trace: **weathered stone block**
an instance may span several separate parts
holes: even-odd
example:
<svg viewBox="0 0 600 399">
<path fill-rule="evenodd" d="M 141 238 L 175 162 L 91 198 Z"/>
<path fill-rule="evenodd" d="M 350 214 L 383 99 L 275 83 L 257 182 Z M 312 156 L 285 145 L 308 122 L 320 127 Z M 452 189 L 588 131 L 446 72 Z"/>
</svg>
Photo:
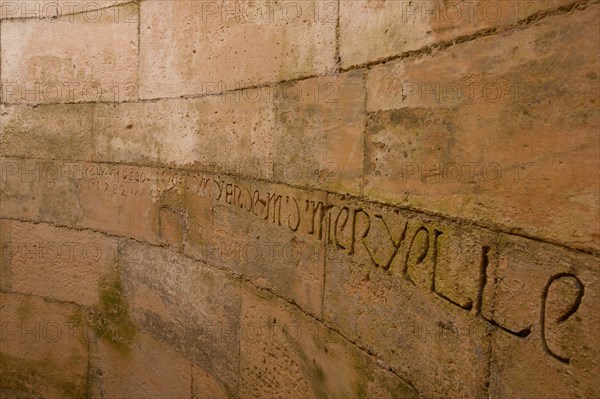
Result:
<svg viewBox="0 0 600 399">
<path fill-rule="evenodd" d="M 451 246 L 439 244 L 445 234 L 447 240 L 456 239 L 452 235 L 452 228 L 445 228 L 439 221 L 424 216 L 379 205 L 360 202 L 330 195 L 328 201 L 332 223 L 330 233 L 331 244 L 327 249 L 324 301 L 324 318 L 350 339 L 367 348 L 391 366 L 393 370 L 410 381 L 421 395 L 428 397 L 479 397 L 485 395 L 487 376 L 486 372 L 489 349 L 488 325 L 459 304 L 461 297 L 449 300 L 453 293 L 443 281 L 450 278 L 447 273 L 437 274 L 437 266 L 445 264 L 439 260 L 445 258 L 445 263 L 452 262 L 456 254 L 446 255 Z M 462 295 L 470 294 L 472 283 L 468 279 L 464 288 L 453 288 Z M 477 275 L 478 264 L 471 264 L 470 269 Z"/>
<path fill-rule="evenodd" d="M 297 303 L 309 312 L 316 314 L 320 312 L 322 297 L 324 246 L 323 214 L 325 210 L 325 194 L 321 192 L 300 190 L 281 185 L 254 182 L 233 178 L 219 178 L 215 176 L 204 175 L 197 181 L 203 181 L 201 191 L 188 190 L 187 200 L 190 217 L 188 237 L 190 244 L 185 250 L 192 255 L 215 265 L 227 268 L 248 278 L 256 284 L 268 288 Z"/>
<path fill-rule="evenodd" d="M 263 291 L 242 289 L 242 330 L 240 346 L 241 352 L 241 398 L 283 397 L 288 398 L 415 398 L 419 396 L 411 385 L 393 373 L 381 367 L 376 360 L 339 335 L 299 310 Z"/>
<path fill-rule="evenodd" d="M 94 116 L 95 160 L 117 162 L 167 165 L 179 167 L 193 165 L 204 170 L 228 173 L 268 179 L 272 177 L 272 140 L 274 124 L 272 99 L 255 97 L 259 90 L 245 90 L 228 97 L 213 97 L 202 99 L 179 99 L 137 103 L 98 105 Z"/>
<path fill-rule="evenodd" d="M 35 220 L 39 218 L 42 195 L 42 188 L 38 181 L 27 174 L 27 170 L 35 170 L 37 161 L 27 161 L 23 159 L 0 157 L 0 217 L 4 218 L 8 217 Z"/>
<path fill-rule="evenodd" d="M 600 310 L 598 262 L 596 257 L 563 249 L 550 245 L 502 235 L 500 258 L 497 271 L 492 271 L 489 279 L 494 291 L 494 320 L 504 327 L 494 332 L 492 344 L 490 395 L 501 397 L 546 398 L 565 397 L 593 397 L 599 394 L 597 379 L 600 374 L 600 351 L 597 344 L 600 331 Z M 531 331 L 526 337 L 514 333 L 522 330 Z"/>
<path fill-rule="evenodd" d="M 228 399 L 229 397 L 227 391 L 221 383 L 212 375 L 196 365 L 192 365 L 192 399 Z"/>
<path fill-rule="evenodd" d="M 74 104 L 66 105 L 45 104 L 40 106 L 22 105 L 4 105 L 0 107 L 0 152 L 5 156 L 10 156 L 32 158 L 82 160 L 90 160 L 93 152 L 92 127 L 92 118 L 94 111 L 94 106 L 89 104 Z"/>
<path fill-rule="evenodd" d="M 317 78 L 276 86 L 275 95 L 277 129 L 274 135 L 274 179 L 286 183 L 358 195 L 361 189 L 364 146 L 365 106 L 364 76 L 362 72 L 352 72 L 333 77 Z"/>
<path fill-rule="evenodd" d="M 371 113 L 367 128 L 365 178 L 365 195 L 384 201 L 502 226 L 507 229 L 549 239 L 580 248 L 598 248 L 598 189 L 589 183 L 600 178 L 600 149 L 597 144 L 597 132 L 600 125 L 597 96 L 600 85 L 597 49 L 600 44 L 594 28 L 599 21 L 598 4 L 570 14 L 545 19 L 526 29 L 458 45 L 436 54 L 375 67 L 369 72 L 367 87 L 368 109 Z M 457 59 L 470 60 L 457 67 Z"/>
<path fill-rule="evenodd" d="M 85 172 L 80 179 L 75 179 L 73 185 L 81 211 L 81 215 L 76 222 L 78 226 L 93 228 L 108 232 L 138 239 L 153 243 L 161 242 L 159 227 L 159 210 L 164 207 L 169 207 L 173 209 L 182 209 L 185 188 L 178 172 L 165 169 L 120 165 L 88 163 L 83 165 Z"/>
<path fill-rule="evenodd" d="M 191 164 L 196 160 L 195 153 L 198 137 L 197 133 L 201 120 L 196 102 L 185 100 L 165 100 L 157 102 L 144 102 L 113 104 L 97 104 L 93 122 L 94 153 L 92 158 L 98 161 L 119 162 L 133 164 L 160 164 L 187 165 Z"/>
<path fill-rule="evenodd" d="M 141 328 L 171 346 L 218 379 L 226 388 L 229 394 L 237 393 L 239 355 L 238 341 L 240 310 L 239 283 L 224 273 L 207 267 L 180 254 L 157 247 L 152 247 L 126 241 L 123 245 L 123 256 L 121 260 L 123 284 L 132 317 Z"/>
<path fill-rule="evenodd" d="M 346 68 L 383 59 L 410 51 L 414 51 L 437 43 L 444 42 L 463 36 L 467 36 L 487 29 L 507 27 L 538 13 L 574 3 L 570 0 L 534 0 L 530 1 L 508 0 L 486 0 L 474 2 L 464 1 L 420 0 L 415 1 L 401 0 L 359 0 L 340 2 L 340 52 L 342 67 Z"/>
<path fill-rule="evenodd" d="M 90 308 L 99 302 L 101 290 L 116 272 L 117 242 L 100 234 L 54 227 L 50 225 L 3 221 L 0 236 L 0 250 L 3 266 L 7 272 L 9 291 L 26 294 L 30 294 L 62 301 L 76 303 Z"/>
<path fill-rule="evenodd" d="M 81 310 L 74 305 L 54 303 L 38 297 L 0 293 L 0 392 L 8 392 L 10 397 L 81 398 L 87 395 L 87 366 L 88 360 L 87 341 L 81 331 L 84 316 Z"/>
<path fill-rule="evenodd" d="M 191 362 L 171 347 L 147 334 L 138 334 L 136 341 L 126 348 L 117 348 L 100 340 L 92 346 L 90 378 L 92 397 L 98 399 L 121 398 L 186 399 L 191 397 Z"/>
<path fill-rule="evenodd" d="M 133 3 L 113 8 L 111 12 L 104 10 L 93 13 L 81 13 L 58 19 L 4 20 L 1 26 L 2 101 L 10 103 L 37 103 L 119 101 L 137 99 L 138 10 Z"/>
<path fill-rule="evenodd" d="M 274 2 L 264 1 L 227 1 L 220 2 L 179 1 L 175 2 L 141 2 L 140 94 L 142 98 L 169 97 L 191 94 L 210 94 L 305 76 L 327 73 L 335 68 L 335 42 L 337 14 L 337 1 Z"/>
<path fill-rule="evenodd" d="M 128 4 L 127 6 L 110 8 L 112 6 L 118 5 L 122 3 L 130 3 L 130 0 L 80 0 L 76 1 L 62 0 L 43 0 L 32 2 L 13 0 L 0 0 L 0 19 L 30 19 L 30 22 L 38 22 L 42 19 L 62 19 L 73 21 L 73 14 L 77 13 L 81 13 L 85 14 L 85 18 L 90 21 L 98 21 L 100 13 L 110 13 L 115 17 L 119 15 L 118 13 L 125 13 L 128 18 L 132 18 L 137 16 L 137 8 L 135 4 Z"/>
<path fill-rule="evenodd" d="M 2 163 L 3 171 L 2 196 L 2 216 L 7 217 L 19 217 L 77 227 L 89 228 L 155 243 L 161 243 L 159 220 L 159 210 L 165 208 L 183 212 L 185 189 L 183 174 L 173 170 L 102 163 L 33 160 L 10 158 L 3 158 Z"/>
</svg>

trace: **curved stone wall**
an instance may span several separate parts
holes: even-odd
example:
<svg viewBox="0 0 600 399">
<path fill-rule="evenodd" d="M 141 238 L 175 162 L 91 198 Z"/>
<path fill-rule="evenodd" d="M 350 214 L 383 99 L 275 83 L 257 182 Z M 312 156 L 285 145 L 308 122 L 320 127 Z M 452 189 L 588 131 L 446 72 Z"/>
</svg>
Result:
<svg viewBox="0 0 600 399">
<path fill-rule="evenodd" d="M 461 2 L 384 0 L 228 1 L 0 1 L 0 157 L 0 398 L 513 398 L 598 397 L 600 371 L 599 202 L 600 146 L 599 1 L 554 0 Z"/>
</svg>

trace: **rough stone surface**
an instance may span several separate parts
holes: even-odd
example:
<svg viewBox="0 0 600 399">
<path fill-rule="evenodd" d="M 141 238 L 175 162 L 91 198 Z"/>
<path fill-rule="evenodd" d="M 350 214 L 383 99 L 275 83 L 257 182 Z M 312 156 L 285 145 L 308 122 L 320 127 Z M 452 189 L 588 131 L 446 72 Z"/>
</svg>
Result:
<svg viewBox="0 0 600 399">
<path fill-rule="evenodd" d="M 340 75 L 335 78 L 308 79 L 295 84 L 283 85 L 276 90 L 275 101 L 277 127 L 273 138 L 274 156 L 274 178 L 285 183 L 354 194 L 360 194 L 364 146 L 363 136 L 365 121 L 364 113 L 365 103 L 363 72 L 353 72 Z"/>
<path fill-rule="evenodd" d="M 519 396 L 529 398 L 547 397 L 551 394 L 555 397 L 592 397 L 596 395 L 598 387 L 597 377 L 600 372 L 600 352 L 596 343 L 600 333 L 598 322 L 600 313 L 598 263 L 596 258 L 510 237 L 504 237 L 497 271 L 491 274 L 498 279 L 498 286 L 494 287 L 494 319 L 514 331 L 520 330 L 531 326 L 531 335 L 523 339 L 501 330 L 495 331 L 492 342 L 491 385 L 491 394 L 498 397 Z"/>
<path fill-rule="evenodd" d="M 145 334 L 138 334 L 134 342 L 126 348 L 116 348 L 100 340 L 92 346 L 91 361 L 92 397 L 98 399 L 121 398 L 135 398 L 162 399 L 166 398 L 181 399 L 190 398 L 191 376 L 191 363 L 171 347 Z"/>
<path fill-rule="evenodd" d="M 196 365 L 192 365 L 192 399 L 228 399 L 227 389 L 212 375 Z"/>
<path fill-rule="evenodd" d="M 88 360 L 87 343 L 82 327 L 84 322 L 84 315 L 76 306 L 58 303 L 36 297 L 14 294 L 0 293 L 0 318 L 2 326 L 0 340 L 0 387 L 8 392 L 8 397 L 78 398 L 85 397 L 87 390 L 87 364 Z"/>
<path fill-rule="evenodd" d="M 0 106 L 0 152 L 5 156 L 51 159 L 90 160 L 93 153 L 92 138 L 93 106 L 88 104 L 67 105 L 61 104 L 45 104 L 40 106 L 22 105 Z"/>
<path fill-rule="evenodd" d="M 240 345 L 241 353 L 241 398 L 263 398 L 267 397 L 300 398 L 415 398 L 419 396 L 411 385 L 387 370 L 380 367 L 374 359 L 351 344 L 339 335 L 289 305 L 277 300 L 272 296 L 244 290 L 242 294 L 242 333 Z"/>
<path fill-rule="evenodd" d="M 123 269 L 123 285 L 133 318 L 142 329 L 153 334 L 179 351 L 209 372 L 232 394 L 237 392 L 239 355 L 238 340 L 240 317 L 240 298 L 238 283 L 221 272 L 216 271 L 181 255 L 133 243 L 125 243 L 121 262 Z"/>
<path fill-rule="evenodd" d="M 335 63 L 335 43 L 337 12 L 337 2 L 308 1 L 284 3 L 263 1 L 227 1 L 221 2 L 180 1 L 176 2 L 141 2 L 140 32 L 142 44 L 140 50 L 140 78 L 142 83 L 140 92 L 141 98 L 169 97 L 193 94 L 208 94 L 323 73 L 333 70 Z M 173 47 L 173 41 L 177 41 L 179 45 Z"/>
<path fill-rule="evenodd" d="M 346 68 L 391 57 L 464 36 L 488 29 L 507 27 L 537 14 L 575 3 L 573 0 L 534 0 L 530 1 L 506 0 L 486 0 L 474 2 L 462 1 L 424 0 L 409 1 L 401 0 L 355 0 L 340 2 L 340 51 L 342 66 Z"/>
<path fill-rule="evenodd" d="M 2 101 L 10 103 L 44 103 L 67 102 L 120 101 L 135 99 L 138 94 L 137 73 L 138 31 L 138 10 L 130 4 L 114 8 L 112 13 L 105 10 L 95 13 L 81 13 L 59 19 L 8 20 L 2 21 L 0 38 L 1 42 Z"/>
<path fill-rule="evenodd" d="M 259 90 L 246 90 L 238 97 L 214 97 L 190 100 L 172 100 L 114 105 L 99 105 L 95 113 L 94 124 L 94 159 L 100 161 L 151 164 L 166 164 L 181 166 L 194 164 L 203 170 L 227 172 L 260 178 L 270 178 L 272 174 L 272 132 L 274 128 L 273 105 L 266 96 L 262 97 Z"/>
<path fill-rule="evenodd" d="M 392 210 L 355 202 L 348 203 L 330 197 L 327 202 L 334 206 L 330 213 L 338 222 L 331 239 L 337 249 L 327 252 L 324 309 L 324 318 L 361 345 L 367 347 L 412 383 L 420 394 L 426 397 L 484 397 L 489 344 L 487 326 L 464 310 L 435 293 L 432 284 L 436 262 L 442 256 L 437 250 L 435 223 L 430 220 L 417 218 L 406 219 Z"/>
<path fill-rule="evenodd" d="M 600 160 L 597 132 L 600 126 L 597 94 L 600 89 L 599 64 L 595 53 L 600 44 L 595 28 L 599 20 L 598 6 L 594 5 L 568 18 L 542 21 L 527 29 L 454 46 L 443 52 L 375 67 L 368 75 L 367 92 L 370 117 L 367 129 L 365 176 L 365 194 L 382 200 L 472 220 L 489 220 L 516 231 L 548 238 L 580 248 L 599 248 L 597 185 L 589 183 L 599 180 Z M 458 58 L 469 61 L 457 64 Z"/>
<path fill-rule="evenodd" d="M 100 234 L 57 228 L 47 225 L 3 221 L 0 233 L 0 250 L 2 265 L 6 278 L 2 285 L 13 292 L 35 295 L 91 307 L 98 303 L 102 287 L 108 284 L 114 275 L 118 248 L 115 240 L 111 240 Z"/>
<path fill-rule="evenodd" d="M 198 1 L 109 0 L 69 2 L 0 0 L 0 398 L 335 398 L 600 398 L 599 305 L 600 112 L 599 0 L 463 1 L 422 0 Z"/>
<path fill-rule="evenodd" d="M 282 296 L 294 301 L 313 314 L 319 313 L 322 301 L 323 267 L 325 250 L 320 238 L 318 225 L 321 221 L 325 196 L 322 192 L 306 192 L 275 184 L 252 184 L 236 179 L 220 179 L 204 175 L 195 180 L 206 182 L 201 184 L 202 190 L 188 190 L 187 199 L 189 212 L 188 238 L 190 245 L 185 251 L 196 257 L 246 276 L 256 284 L 272 290 Z M 298 231 L 314 231 L 304 238 L 294 232 Z"/>
</svg>

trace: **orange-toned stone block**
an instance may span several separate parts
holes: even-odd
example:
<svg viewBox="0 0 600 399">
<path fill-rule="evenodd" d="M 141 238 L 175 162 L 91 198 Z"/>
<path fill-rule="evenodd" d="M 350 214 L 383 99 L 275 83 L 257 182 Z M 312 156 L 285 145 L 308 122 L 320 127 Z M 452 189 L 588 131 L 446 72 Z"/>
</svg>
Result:
<svg viewBox="0 0 600 399">
<path fill-rule="evenodd" d="M 100 234 L 54 227 L 50 225 L 3 221 L 0 237 L 2 260 L 8 274 L 8 287 L 11 292 L 30 294 L 67 302 L 72 302 L 88 307 L 96 305 L 99 301 L 101 289 L 116 272 L 117 242 Z"/>
<path fill-rule="evenodd" d="M 2 102 L 11 103 L 36 103 L 118 101 L 137 99 L 138 95 L 137 68 L 138 38 L 138 12 L 136 2 L 107 10 L 80 13 L 56 19 L 3 20 L 1 27 Z M 40 5 L 34 2 L 32 6 Z"/>
<path fill-rule="evenodd" d="M 337 2 L 317 0 L 297 2 L 241 1 L 227 1 L 220 2 L 199 2 L 195 1 L 157 2 L 141 2 L 140 92 L 141 98 L 171 97 L 190 94 L 208 94 L 329 72 L 335 67 L 335 45 L 337 13 Z"/>
<path fill-rule="evenodd" d="M 573 4 L 572 0 L 534 0 L 530 1 L 510 0 L 486 0 L 473 2 L 465 1 L 421 0 L 412 1 L 404 0 L 355 0 L 340 2 L 340 52 L 342 67 L 349 67 L 376 61 L 443 42 L 489 29 L 505 28 L 536 14 Z"/>
<path fill-rule="evenodd" d="M 91 389 L 92 397 L 99 398 L 115 398 L 119 397 L 134 398 L 150 398 L 161 399 L 165 398 L 182 399 L 190 398 L 191 392 L 191 362 L 173 348 L 147 334 L 138 334 L 135 341 L 125 348 L 117 348 L 102 341 L 98 342 L 92 346 L 91 359 Z"/>
<path fill-rule="evenodd" d="M 382 367 L 382 363 L 358 348 L 339 335 L 297 309 L 267 293 L 260 291 L 243 289 L 242 294 L 241 377 L 240 398 L 280 397 L 301 399 L 308 398 L 417 398 L 419 393 L 408 382 Z"/>
<path fill-rule="evenodd" d="M 42 196 L 42 188 L 37 177 L 39 173 L 35 171 L 40 162 L 36 161 L 29 161 L 21 159 L 0 157 L 0 217 L 4 218 L 8 217 L 35 220 L 39 219 Z M 30 175 L 27 171 L 33 171 Z"/>
<path fill-rule="evenodd" d="M 397 373 L 412 383 L 421 396 L 435 398 L 460 397 L 468 398 L 484 396 L 486 392 L 488 354 L 490 346 L 488 332 L 491 326 L 471 311 L 466 302 L 473 293 L 472 282 L 479 274 L 479 263 L 469 262 L 468 255 L 461 263 L 448 241 L 461 239 L 452 232 L 456 227 L 446 226 L 438 219 L 381 205 L 330 195 L 327 204 L 331 207 L 327 218 L 329 222 L 323 309 L 323 316 L 326 322 L 351 340 L 380 358 Z M 452 263 L 460 262 L 465 271 L 458 275 L 452 275 Z"/>
<path fill-rule="evenodd" d="M 199 174 L 196 182 L 204 182 L 196 188 L 188 190 L 186 210 L 189 209 L 188 242 L 185 252 L 194 257 L 243 275 L 262 287 L 268 288 L 299 304 L 308 311 L 315 314 L 320 312 L 323 278 L 324 244 L 323 214 L 325 210 L 325 193 L 317 191 L 293 189 L 284 185 L 248 181 L 242 179 Z"/>
<path fill-rule="evenodd" d="M 200 99 L 174 99 L 151 102 L 97 105 L 94 117 L 94 160 L 152 165 L 167 165 L 179 167 L 194 165 L 200 169 L 268 179 L 272 177 L 272 159 L 274 151 L 272 143 L 274 124 L 272 97 L 261 96 L 261 89 L 240 91 L 231 96 Z"/>
<path fill-rule="evenodd" d="M 276 122 L 277 124 L 273 139 L 274 179 L 285 183 L 358 195 L 361 189 L 364 148 L 365 106 L 364 74 L 358 71 L 331 77 L 310 79 L 291 84 L 283 84 L 275 87 Z"/>
<path fill-rule="evenodd" d="M 81 160 L 90 160 L 93 153 L 92 126 L 93 124 L 94 106 L 89 104 L 45 104 L 34 106 L 24 105 L 6 105 L 0 106 L 0 152 L 5 156 L 33 158 Z"/>
<path fill-rule="evenodd" d="M 600 19 L 598 5 L 591 5 L 585 9 L 545 19 L 525 29 L 454 46 L 436 54 L 413 58 L 375 67 L 369 72 L 367 86 L 370 117 L 367 128 L 365 167 L 365 195 L 375 199 L 447 215 L 501 226 L 505 229 L 557 241 L 572 247 L 598 249 L 600 245 L 597 228 L 599 222 L 597 181 L 600 176 L 600 148 L 597 144 L 597 134 L 600 124 L 597 96 L 600 85 L 597 51 L 600 42 L 594 28 Z"/>
<path fill-rule="evenodd" d="M 0 392 L 5 393 L 10 397 L 80 398 L 87 396 L 87 366 L 88 362 L 87 341 L 81 332 L 84 318 L 82 311 L 74 305 L 57 303 L 33 296 L 0 293 Z"/>
<path fill-rule="evenodd" d="M 227 399 L 230 397 L 227 392 L 226 388 L 212 375 L 196 365 L 192 365 L 192 399 Z"/>
<path fill-rule="evenodd" d="M 597 381 L 600 374 L 600 351 L 597 344 L 600 331 L 600 309 L 598 265 L 598 257 L 566 250 L 554 246 L 512 237 L 502 236 L 498 269 L 489 271 L 489 284 L 494 287 L 493 318 L 505 328 L 495 330 L 492 340 L 490 395 L 501 397 L 545 398 L 568 397 L 596 397 L 600 392 Z M 514 332 L 527 329 L 532 332 L 526 337 L 516 336 Z"/>
<path fill-rule="evenodd" d="M 228 392 L 237 392 L 238 380 L 239 349 L 238 345 L 240 301 L 239 294 L 239 283 L 221 271 L 216 270 L 182 255 L 159 247 L 152 247 L 131 242 L 124 242 L 121 261 L 123 285 L 132 318 L 141 329 L 153 335 L 181 353 L 185 353 L 187 358 L 213 375 Z"/>
</svg>

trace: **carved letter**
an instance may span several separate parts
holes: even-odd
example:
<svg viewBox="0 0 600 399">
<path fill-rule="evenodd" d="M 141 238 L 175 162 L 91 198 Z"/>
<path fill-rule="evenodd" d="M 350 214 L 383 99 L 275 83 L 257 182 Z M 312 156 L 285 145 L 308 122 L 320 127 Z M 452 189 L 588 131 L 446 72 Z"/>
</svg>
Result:
<svg viewBox="0 0 600 399">
<path fill-rule="evenodd" d="M 311 227 L 308 233 L 309 235 L 315 234 L 315 227 L 317 216 L 318 214 L 318 235 L 319 241 L 322 237 L 323 229 L 323 224 L 325 212 L 329 210 L 332 206 L 326 208 L 322 202 L 317 202 L 310 200 L 305 201 L 307 212 L 309 209 L 309 205 L 311 205 L 312 218 Z"/>
<path fill-rule="evenodd" d="M 294 227 L 292 227 L 291 220 L 291 213 L 288 217 L 288 226 L 290 230 L 295 232 L 298 230 L 300 223 L 300 209 L 297 200 L 293 197 L 286 196 L 286 204 L 289 203 L 289 199 L 291 198 L 294 202 L 296 210 L 297 218 L 297 219 L 296 223 Z"/>
<path fill-rule="evenodd" d="M 394 246 L 394 250 L 386 264 L 382 266 L 385 270 L 388 270 L 399 251 L 400 247 L 406 236 L 406 233 L 408 224 L 409 223 L 405 222 L 402 232 L 397 242 L 393 238 L 392 233 L 386 223 L 382 215 L 377 215 L 376 213 L 375 217 L 381 219 L 389 235 L 390 240 Z"/>
<path fill-rule="evenodd" d="M 345 218 L 343 222 L 342 221 L 341 230 L 343 230 L 344 229 L 349 218 L 349 213 L 350 215 L 349 209 L 346 205 L 340 209 L 340 210 L 335 220 L 333 232 L 334 240 L 337 249 L 343 249 L 343 250 L 347 249 L 346 247 L 339 243 L 338 236 L 338 226 L 340 217 L 345 211 Z"/>
<path fill-rule="evenodd" d="M 566 364 L 570 363 L 570 358 L 565 357 L 558 354 L 549 348 L 546 336 L 546 327 L 547 323 L 546 316 L 547 300 L 548 293 L 551 287 L 557 280 L 566 279 L 573 279 L 577 287 L 577 295 L 569 309 L 553 322 L 557 324 L 561 324 L 569 319 L 579 309 L 584 292 L 585 289 L 583 283 L 574 275 L 570 273 L 561 273 L 550 278 L 543 291 L 542 296 L 541 315 L 540 328 L 542 344 L 546 352 L 556 359 Z"/>
<path fill-rule="evenodd" d="M 412 238 L 407 251 L 405 259 L 405 263 L 403 271 L 403 276 L 414 285 L 414 283 L 408 274 L 409 265 L 408 264 L 415 239 L 416 239 L 420 232 L 424 231 L 426 236 L 424 248 L 417 258 L 415 265 L 421 264 L 426 257 L 429 251 L 429 232 L 425 226 L 421 226 L 415 233 Z"/>
<path fill-rule="evenodd" d="M 264 217 L 264 221 L 268 219 L 270 214 L 271 204 L 273 204 L 273 223 L 277 223 L 281 227 L 281 204 L 282 196 L 280 195 L 267 193 L 267 197 L 268 197 L 266 213 Z"/>
<path fill-rule="evenodd" d="M 507 328 L 499 324 L 498 322 L 491 318 L 489 319 L 481 314 L 481 310 L 483 299 L 483 295 L 484 289 L 487 283 L 487 271 L 489 264 L 489 247 L 485 246 L 482 249 L 481 276 L 480 285 L 480 289 L 478 294 L 477 305 L 477 314 L 484 320 L 496 327 L 512 335 L 522 338 L 529 336 L 531 332 L 531 325 L 523 329 L 518 331 L 514 331 Z"/>
</svg>

